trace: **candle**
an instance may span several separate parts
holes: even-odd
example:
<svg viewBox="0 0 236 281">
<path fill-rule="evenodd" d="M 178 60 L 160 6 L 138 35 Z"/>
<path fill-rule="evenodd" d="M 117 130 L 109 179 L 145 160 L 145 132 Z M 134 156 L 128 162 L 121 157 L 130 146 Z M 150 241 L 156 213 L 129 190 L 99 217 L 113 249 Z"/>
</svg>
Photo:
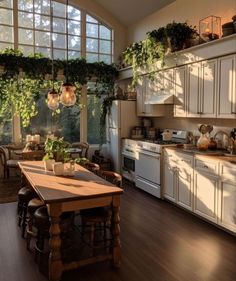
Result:
<svg viewBox="0 0 236 281">
<path fill-rule="evenodd" d="M 41 135 L 37 134 L 35 135 L 34 136 L 34 140 L 38 145 L 40 142 L 40 136 Z"/>
<path fill-rule="evenodd" d="M 26 135 L 26 142 L 30 142 L 31 140 L 31 135 Z"/>
</svg>

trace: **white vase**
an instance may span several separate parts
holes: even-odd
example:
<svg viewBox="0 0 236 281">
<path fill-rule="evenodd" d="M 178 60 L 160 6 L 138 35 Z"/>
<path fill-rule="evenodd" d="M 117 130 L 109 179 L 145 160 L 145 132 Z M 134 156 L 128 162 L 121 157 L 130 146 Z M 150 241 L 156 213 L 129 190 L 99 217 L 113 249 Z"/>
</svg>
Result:
<svg viewBox="0 0 236 281">
<path fill-rule="evenodd" d="M 55 162 L 53 165 L 53 171 L 56 176 L 60 176 L 64 174 L 64 164 L 61 162 Z"/>
<path fill-rule="evenodd" d="M 55 160 L 53 159 L 47 159 L 49 160 L 44 160 L 44 166 L 46 171 L 52 171 L 53 169 L 53 165 L 55 162 Z"/>
</svg>

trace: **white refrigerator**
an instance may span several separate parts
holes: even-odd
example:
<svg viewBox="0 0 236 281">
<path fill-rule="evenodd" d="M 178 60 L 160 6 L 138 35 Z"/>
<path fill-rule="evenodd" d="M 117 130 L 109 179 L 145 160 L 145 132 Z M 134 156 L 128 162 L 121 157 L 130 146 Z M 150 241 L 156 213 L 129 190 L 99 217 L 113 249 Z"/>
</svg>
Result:
<svg viewBox="0 0 236 281">
<path fill-rule="evenodd" d="M 121 138 L 129 138 L 131 135 L 131 131 L 133 127 L 139 125 L 139 118 L 137 117 L 136 106 L 136 101 L 130 100 L 114 100 L 111 105 L 110 111 L 107 117 L 107 137 L 108 151 L 110 158 L 112 162 L 114 171 L 121 173 Z"/>
</svg>

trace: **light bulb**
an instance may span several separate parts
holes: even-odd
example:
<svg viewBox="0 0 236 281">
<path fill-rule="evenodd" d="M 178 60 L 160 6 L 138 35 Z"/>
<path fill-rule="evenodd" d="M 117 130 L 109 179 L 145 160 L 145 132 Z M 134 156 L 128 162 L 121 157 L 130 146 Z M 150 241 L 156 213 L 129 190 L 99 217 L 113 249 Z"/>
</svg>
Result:
<svg viewBox="0 0 236 281">
<path fill-rule="evenodd" d="M 60 101 L 64 106 L 73 106 L 76 102 L 76 96 L 75 92 L 76 88 L 73 84 L 69 83 L 65 83 L 61 86 L 61 90 Z"/>
<path fill-rule="evenodd" d="M 53 88 L 52 90 L 48 92 L 47 99 L 47 103 L 48 107 L 52 110 L 54 110 L 58 109 L 59 105 L 59 95 Z"/>
</svg>

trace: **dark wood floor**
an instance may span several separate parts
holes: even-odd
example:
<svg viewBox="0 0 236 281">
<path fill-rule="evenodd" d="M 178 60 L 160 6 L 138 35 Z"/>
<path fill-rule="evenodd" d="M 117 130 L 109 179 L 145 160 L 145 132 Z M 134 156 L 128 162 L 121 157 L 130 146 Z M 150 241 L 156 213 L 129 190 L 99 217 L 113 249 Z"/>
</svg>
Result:
<svg viewBox="0 0 236 281">
<path fill-rule="evenodd" d="M 127 187 L 122 199 L 121 216 L 122 267 L 118 270 L 113 270 L 107 262 L 85 267 L 75 271 L 68 272 L 63 275 L 63 281 L 178 281 L 236 281 L 236 238 L 225 232 L 166 202 L 157 199 L 143 192 L 132 187 Z M 0 204 L 0 281 L 43 281 L 47 280 L 38 270 L 32 255 L 25 248 L 25 241 L 20 237 L 20 233 L 15 220 L 16 210 L 16 203 Z"/>
</svg>

